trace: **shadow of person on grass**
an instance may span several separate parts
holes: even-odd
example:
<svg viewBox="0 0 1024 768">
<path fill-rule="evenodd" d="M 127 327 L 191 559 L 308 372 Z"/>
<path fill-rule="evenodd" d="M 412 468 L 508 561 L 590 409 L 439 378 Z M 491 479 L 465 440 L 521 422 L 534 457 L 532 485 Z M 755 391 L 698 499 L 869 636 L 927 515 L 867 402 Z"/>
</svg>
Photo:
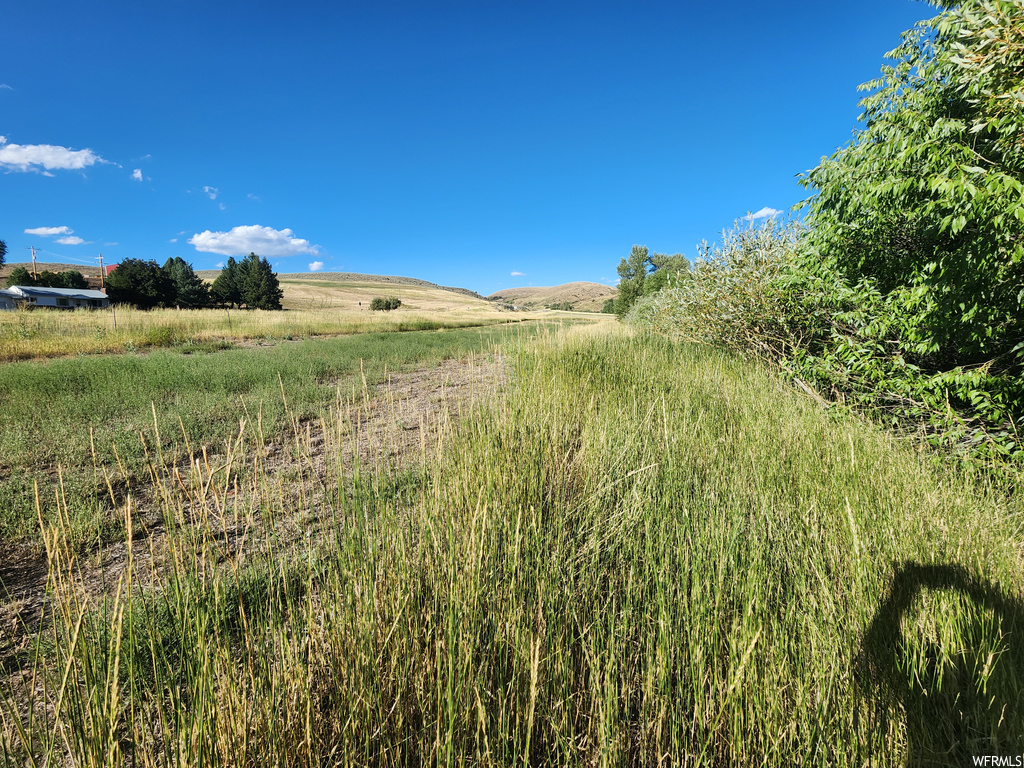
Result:
<svg viewBox="0 0 1024 768">
<path fill-rule="evenodd" d="M 986 755 L 1021 756 L 1024 744 L 1024 605 L 990 582 L 976 577 L 960 566 L 906 563 L 896 572 L 887 595 L 866 632 L 857 660 L 856 673 L 864 706 L 858 707 L 857 728 L 866 735 L 872 755 L 890 750 L 892 739 L 900 737 L 897 719 L 905 717 L 908 766 L 973 765 L 973 757 Z M 926 591 L 956 592 L 965 603 L 956 647 L 945 648 L 933 642 L 921 647 L 904 632 L 904 619 L 913 620 L 916 598 Z"/>
</svg>

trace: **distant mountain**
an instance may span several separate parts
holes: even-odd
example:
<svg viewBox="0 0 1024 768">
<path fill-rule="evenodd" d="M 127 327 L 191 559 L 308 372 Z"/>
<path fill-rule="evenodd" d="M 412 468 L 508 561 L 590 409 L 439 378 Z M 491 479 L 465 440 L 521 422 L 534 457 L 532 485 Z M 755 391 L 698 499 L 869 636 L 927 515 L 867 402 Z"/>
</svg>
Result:
<svg viewBox="0 0 1024 768">
<path fill-rule="evenodd" d="M 616 297 L 619 291 L 611 286 L 590 282 L 574 282 L 551 287 L 531 286 L 501 290 L 486 297 L 492 301 L 533 308 L 540 308 L 555 305 L 571 305 L 574 310 L 583 311 L 601 311 L 607 299 Z"/>
</svg>

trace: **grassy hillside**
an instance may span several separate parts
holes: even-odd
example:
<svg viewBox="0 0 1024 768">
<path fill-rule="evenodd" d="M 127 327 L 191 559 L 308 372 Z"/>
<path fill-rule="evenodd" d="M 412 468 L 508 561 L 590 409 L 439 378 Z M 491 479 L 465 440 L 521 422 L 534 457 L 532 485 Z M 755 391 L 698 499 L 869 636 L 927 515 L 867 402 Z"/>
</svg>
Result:
<svg viewBox="0 0 1024 768">
<path fill-rule="evenodd" d="M 590 282 L 574 282 L 552 287 L 539 287 L 533 286 L 501 290 L 489 296 L 488 300 L 532 308 L 537 308 L 560 304 L 570 304 L 575 310 L 600 312 L 607 298 L 614 298 L 618 293 L 617 288 Z"/>
<path fill-rule="evenodd" d="M 384 276 L 352 275 L 336 273 L 279 274 L 280 285 L 284 291 L 283 305 L 287 308 L 330 308 L 355 309 L 361 305 L 364 310 L 373 298 L 393 296 L 400 298 L 405 310 L 442 311 L 466 310 L 493 311 L 494 307 L 481 296 L 465 289 L 447 288 L 411 278 L 392 278 Z"/>
<path fill-rule="evenodd" d="M 90 289 L 99 289 L 101 284 L 99 267 L 98 263 L 91 267 L 78 264 L 46 263 L 39 261 L 36 266 L 38 272 L 49 271 L 55 273 L 70 271 L 77 271 L 86 277 Z M 21 262 L 13 263 L 9 262 L 0 267 L 0 288 L 6 287 L 8 277 L 14 269 L 22 267 L 32 272 L 32 262 Z"/>
<path fill-rule="evenodd" d="M 47 263 L 37 261 L 37 270 L 41 272 L 46 271 L 57 273 L 68 271 L 78 271 L 88 278 L 99 278 L 99 269 L 98 262 L 95 266 L 89 267 L 79 264 Z M 21 267 L 25 268 L 31 272 L 32 268 L 31 262 L 8 262 L 0 267 L 0 283 L 6 284 L 6 279 L 14 269 Z"/>
<path fill-rule="evenodd" d="M 719 352 L 624 331 L 608 323 L 555 333 L 508 350 L 512 385 L 448 426 L 448 435 L 402 474 L 301 459 L 319 441 L 336 444 L 343 413 L 296 429 L 295 460 L 317 479 L 301 504 L 328 521 L 329 537 L 292 550 L 279 541 L 276 524 L 297 502 L 269 476 L 233 484 L 230 467 L 199 464 L 186 476 L 153 459 L 169 535 L 164 565 L 133 575 L 131 538 L 126 566 L 105 604 L 81 602 L 69 569 L 60 521 L 47 530 L 56 623 L 39 652 L 34 686 L 12 687 L 0 726 L 0 752 L 19 765 L 26 750 L 80 764 L 243 765 L 863 765 L 970 764 L 970 754 L 1020 754 L 1024 746 L 1024 562 L 1021 557 L 1021 499 L 976 479 L 955 476 L 861 419 L 822 408 L 764 369 Z M 227 523 L 261 546 L 242 555 L 220 528 Z M 42 701 L 14 725 L 20 695 Z M 250 425 L 237 441 L 240 461 L 252 442 Z M 208 510 L 201 525 L 186 524 L 196 507 Z"/>
</svg>

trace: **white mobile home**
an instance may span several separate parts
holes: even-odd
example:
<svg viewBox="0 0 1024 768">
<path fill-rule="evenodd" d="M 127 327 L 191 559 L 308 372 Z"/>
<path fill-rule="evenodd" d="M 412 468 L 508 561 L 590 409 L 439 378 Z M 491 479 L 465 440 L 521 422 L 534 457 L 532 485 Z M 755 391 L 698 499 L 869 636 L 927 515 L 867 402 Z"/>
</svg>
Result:
<svg viewBox="0 0 1024 768">
<path fill-rule="evenodd" d="M 17 297 L 10 291 L 0 289 L 0 311 L 7 310 L 12 310 L 16 308 Z"/>
<path fill-rule="evenodd" d="M 49 307 L 61 309 L 88 308 L 104 308 L 109 306 L 109 300 L 106 294 L 98 290 L 23 286 L 12 286 L 7 290 L 7 294 L 13 294 L 14 300 L 19 304 L 36 307 Z"/>
</svg>

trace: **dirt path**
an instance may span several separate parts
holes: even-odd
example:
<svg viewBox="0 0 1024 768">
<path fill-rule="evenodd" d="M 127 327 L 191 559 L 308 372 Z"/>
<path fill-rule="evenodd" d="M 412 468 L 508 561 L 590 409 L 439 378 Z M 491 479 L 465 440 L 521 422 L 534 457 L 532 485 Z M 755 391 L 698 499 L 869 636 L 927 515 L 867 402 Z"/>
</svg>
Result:
<svg viewBox="0 0 1024 768">
<path fill-rule="evenodd" d="M 201 493 L 205 468 L 225 464 L 225 456 L 208 456 L 194 466 L 186 464 L 168 467 L 148 484 L 133 486 L 129 502 L 135 526 L 131 543 L 134 581 L 145 584 L 161 571 L 167 552 L 163 510 L 173 507 L 180 522 L 202 528 L 218 542 L 222 556 L 238 562 L 260 550 L 248 534 L 268 522 L 259 520 L 268 493 L 281 494 L 275 507 L 295 510 L 272 521 L 276 547 L 293 548 L 319 537 L 335 518 L 330 499 L 336 495 L 338 472 L 396 470 L 417 464 L 427 447 L 436 445 L 446 425 L 473 407 L 489 400 L 508 378 L 504 361 L 478 359 L 448 360 L 435 367 L 391 374 L 359 403 L 336 407 L 330 417 L 294 423 L 288 434 L 269 439 L 266 445 L 236 458 L 233 487 L 220 497 L 214 488 Z M 43 626 L 51 608 L 47 594 L 50 563 L 45 555 L 12 552 L 0 558 L 0 675 L 13 675 L 22 665 L 33 634 Z M 71 556 L 71 568 L 81 595 L 94 599 L 115 588 L 128 563 L 128 542 L 120 540 L 83 555 Z M 254 540 L 265 542 L 266 536 L 253 536 Z M 258 479 L 247 485 L 250 476 Z"/>
</svg>

